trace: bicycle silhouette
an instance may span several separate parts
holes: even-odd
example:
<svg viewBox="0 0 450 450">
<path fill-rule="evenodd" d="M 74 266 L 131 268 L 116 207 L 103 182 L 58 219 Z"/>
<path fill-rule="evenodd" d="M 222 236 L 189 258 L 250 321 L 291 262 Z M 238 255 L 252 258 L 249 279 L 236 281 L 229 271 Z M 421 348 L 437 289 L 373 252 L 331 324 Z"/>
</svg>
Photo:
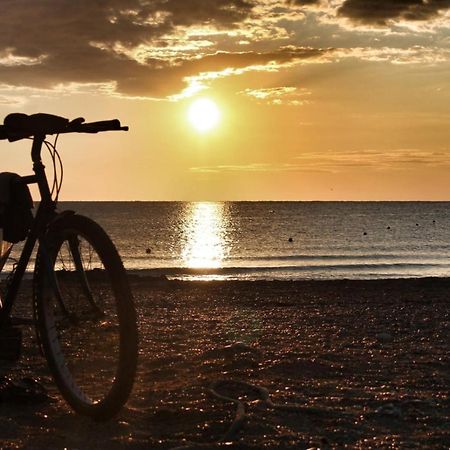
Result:
<svg viewBox="0 0 450 450">
<path fill-rule="evenodd" d="M 117 413 L 127 400 L 131 391 L 136 371 L 138 348 L 138 337 L 134 305 L 128 281 L 120 256 L 108 235 L 96 222 L 73 211 L 58 212 L 56 208 L 62 181 L 62 161 L 56 149 L 57 135 L 53 144 L 46 140 L 46 135 L 69 133 L 94 133 L 116 130 L 128 131 L 128 127 L 122 127 L 118 120 L 84 123 L 84 119 L 80 118 L 70 121 L 62 117 L 41 113 L 28 116 L 24 114 L 11 114 L 5 118 L 4 125 L 0 127 L 0 139 L 16 140 L 28 138 L 32 139 L 31 155 L 34 175 L 19 177 L 24 185 L 37 184 L 41 200 L 34 216 L 19 259 L 7 280 L 0 311 L 0 328 L 5 329 L 12 328 L 15 324 L 11 311 L 34 248 L 38 245 L 33 275 L 33 315 L 40 347 L 46 358 L 55 382 L 64 398 L 76 412 L 99 419 L 108 419 Z M 54 171 L 54 180 L 51 190 L 40 155 L 44 143 L 51 152 Z M 57 164 L 61 167 L 59 179 L 56 172 Z"/>
</svg>

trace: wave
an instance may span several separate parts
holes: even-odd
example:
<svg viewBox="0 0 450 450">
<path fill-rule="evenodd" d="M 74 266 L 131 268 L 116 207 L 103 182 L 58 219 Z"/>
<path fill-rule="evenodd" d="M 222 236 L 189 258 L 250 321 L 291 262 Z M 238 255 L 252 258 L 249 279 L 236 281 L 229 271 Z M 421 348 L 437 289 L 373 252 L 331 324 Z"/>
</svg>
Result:
<svg viewBox="0 0 450 450">
<path fill-rule="evenodd" d="M 308 261 L 351 260 L 367 261 L 374 260 L 386 261 L 391 260 L 401 260 L 412 259 L 416 261 L 419 260 L 433 260 L 448 259 L 450 262 L 450 253 L 446 255 L 437 255 L 433 253 L 420 254 L 414 253 L 410 253 L 400 254 L 398 252 L 390 254 L 337 254 L 315 255 L 299 254 L 301 255 L 273 255 L 251 256 L 241 256 L 229 257 L 224 260 L 229 261 Z"/>
<path fill-rule="evenodd" d="M 430 276 L 430 272 L 442 274 L 439 276 L 450 276 L 450 264 L 395 263 L 391 264 L 382 264 L 347 264 L 333 265 L 329 264 L 319 265 L 272 267 L 259 266 L 255 267 L 231 267 L 209 268 L 169 267 L 164 267 L 149 269 L 129 269 L 129 272 L 139 275 L 147 276 L 160 276 L 164 275 L 170 278 L 177 278 L 187 276 L 209 276 L 213 275 L 229 278 L 243 278 L 247 279 L 258 278 L 291 278 L 309 278 L 309 273 L 312 277 L 325 278 L 360 278 L 364 276 L 371 278 L 396 277 L 400 278 Z"/>
<path fill-rule="evenodd" d="M 262 262 L 271 261 L 295 261 L 299 262 L 318 261 L 343 261 L 347 260 L 368 261 L 374 260 L 385 261 L 395 260 L 404 261 L 409 260 L 418 261 L 450 260 L 450 253 L 446 254 L 424 253 L 420 254 L 411 252 L 402 254 L 396 252 L 391 254 L 339 254 L 326 254 L 314 255 L 306 254 L 284 255 L 267 255 L 229 256 L 222 259 L 223 263 L 241 262 L 250 261 Z M 176 261 L 176 258 L 169 256 L 158 256 L 160 255 L 143 256 L 127 255 L 125 259 L 132 260 L 161 261 Z"/>
</svg>

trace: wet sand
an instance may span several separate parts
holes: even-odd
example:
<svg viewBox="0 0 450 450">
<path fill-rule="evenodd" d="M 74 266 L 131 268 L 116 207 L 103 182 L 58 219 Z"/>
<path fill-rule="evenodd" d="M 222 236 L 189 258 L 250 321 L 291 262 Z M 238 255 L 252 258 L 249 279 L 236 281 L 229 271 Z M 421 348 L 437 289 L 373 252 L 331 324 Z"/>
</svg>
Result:
<svg viewBox="0 0 450 450">
<path fill-rule="evenodd" d="M 358 281 L 246 282 L 175 282 L 133 279 L 132 285 L 139 317 L 141 350 L 137 380 L 130 400 L 118 417 L 106 423 L 97 423 L 72 413 L 54 388 L 44 360 L 38 353 L 32 328 L 24 328 L 23 356 L 18 363 L 0 363 L 0 373 L 18 380 L 24 377 L 37 377 L 48 390 L 51 401 L 22 401 L 3 399 L 0 403 L 0 440 L 2 448 L 109 448 L 151 449 L 192 448 L 263 449 L 354 448 L 450 448 L 450 296 L 450 280 L 441 279 Z M 246 413 L 230 432 L 236 413 L 236 404 L 219 396 L 242 398 Z M 31 302 L 29 294 L 24 293 L 22 301 Z M 217 397 L 209 390 L 213 384 L 216 389 Z"/>
</svg>

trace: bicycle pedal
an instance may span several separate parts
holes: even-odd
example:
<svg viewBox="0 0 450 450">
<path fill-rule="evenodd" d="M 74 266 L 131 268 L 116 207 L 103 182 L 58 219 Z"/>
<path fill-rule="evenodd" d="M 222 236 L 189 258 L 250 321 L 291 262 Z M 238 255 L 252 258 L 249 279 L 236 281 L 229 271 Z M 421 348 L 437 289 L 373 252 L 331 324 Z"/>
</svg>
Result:
<svg viewBox="0 0 450 450">
<path fill-rule="evenodd" d="M 22 344 L 22 330 L 18 328 L 9 326 L 8 327 L 0 329 L 0 360 L 13 361 L 17 361 L 20 357 L 21 348 Z"/>
</svg>

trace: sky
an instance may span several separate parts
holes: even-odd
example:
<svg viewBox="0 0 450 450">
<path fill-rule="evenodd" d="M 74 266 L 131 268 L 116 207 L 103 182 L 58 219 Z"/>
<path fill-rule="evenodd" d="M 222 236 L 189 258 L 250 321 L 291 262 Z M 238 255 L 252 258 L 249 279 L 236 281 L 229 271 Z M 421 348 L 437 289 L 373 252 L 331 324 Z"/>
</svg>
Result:
<svg viewBox="0 0 450 450">
<path fill-rule="evenodd" d="M 201 201 L 242 200 L 450 200 L 450 0 L 77 0 L 2 0 L 0 22 L 0 117 L 13 112 L 44 112 L 91 121 L 117 118 L 131 130 L 90 135 L 64 135 L 58 139 L 58 148 L 64 163 L 64 182 L 60 197 L 64 200 L 178 200 Z M 3 170 L 27 174 L 31 171 L 28 140 L 10 144 L 2 140 L 0 150 Z M 198 130 L 189 119 L 190 106 L 200 97 L 215 103 L 219 117 L 216 125 L 208 130 Z"/>
</svg>

